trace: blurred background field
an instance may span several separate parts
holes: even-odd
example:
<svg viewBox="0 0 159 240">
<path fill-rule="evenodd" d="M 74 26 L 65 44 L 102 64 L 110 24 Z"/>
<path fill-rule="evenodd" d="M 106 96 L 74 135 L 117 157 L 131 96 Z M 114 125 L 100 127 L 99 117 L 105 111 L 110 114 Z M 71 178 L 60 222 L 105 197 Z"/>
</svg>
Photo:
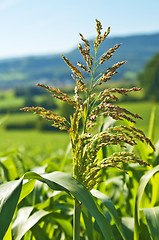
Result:
<svg viewBox="0 0 159 240">
<path fill-rule="evenodd" d="M 104 73 L 117 62 L 127 61 L 110 80 L 98 87 L 99 91 L 109 88 L 131 88 L 135 86 L 144 90 L 131 93 L 126 96 L 119 95 L 119 102 L 109 102 L 124 108 L 141 116 L 143 120 L 136 120 L 136 127 L 144 131 L 146 136 L 150 137 L 156 148 L 154 152 L 146 143 L 140 142 L 134 146 L 108 145 L 101 148 L 98 153 L 98 160 L 100 161 L 124 150 L 136 154 L 144 161 L 151 165 L 143 167 L 133 161 L 129 166 L 125 166 L 125 162 L 121 163 L 128 174 L 116 168 L 109 167 L 102 169 L 98 184 L 95 188 L 107 195 L 103 206 L 102 201 L 95 200 L 108 220 L 115 234 L 115 239 L 121 239 L 114 221 L 109 211 L 111 209 L 116 210 L 121 220 L 124 230 L 129 231 L 125 239 L 134 240 L 133 227 L 136 196 L 137 191 L 141 177 L 149 170 L 159 165 L 159 23 L 159 1 L 128 1 L 84 0 L 76 1 L 72 0 L 64 1 L 0 0 L 0 7 L 0 135 L 0 184 L 19 179 L 27 172 L 32 171 L 40 174 L 58 171 L 72 173 L 72 158 L 70 140 L 67 132 L 58 130 L 47 121 L 32 113 L 19 110 L 25 107 L 39 106 L 43 107 L 69 119 L 74 110 L 71 106 L 54 98 L 46 91 L 35 84 L 40 83 L 60 89 L 73 99 L 75 82 L 71 75 L 71 71 L 62 59 L 61 54 L 68 58 L 73 65 L 77 66 L 77 60 L 85 64 L 78 48 L 78 44 L 82 43 L 79 32 L 93 45 L 93 40 L 96 36 L 95 19 L 101 21 L 103 27 L 102 34 L 110 25 L 111 32 L 98 49 L 99 57 L 117 44 L 122 44 L 113 55 L 113 57 L 101 65 L 97 74 Z M 64 193 L 50 190 L 45 184 L 36 181 L 35 190 L 19 203 L 13 218 L 12 234 L 18 226 L 18 232 L 29 227 L 23 239 L 47 239 L 72 240 L 73 204 L 72 194 L 68 195 Z M 156 173 L 145 189 L 141 187 L 144 193 L 141 203 L 137 203 L 140 213 L 145 209 L 150 209 L 149 214 L 157 213 L 153 220 L 157 219 L 159 198 L 158 184 L 159 178 Z M 92 217 L 84 210 L 81 219 L 81 239 L 102 239 L 96 219 L 90 224 Z M 142 216 L 140 222 L 144 221 L 140 229 L 144 234 L 143 240 L 152 240 L 148 233 L 149 229 L 146 225 L 146 218 Z M 35 214 L 42 210 L 49 211 L 49 215 L 34 223 Z M 90 80 L 86 72 L 82 73 L 89 84 Z M 25 211 L 31 207 L 33 211 L 27 215 Z M 157 222 L 153 222 L 153 234 Z M 92 229 L 94 237 L 88 232 Z M 98 120 L 105 123 L 102 117 Z M 16 222 L 18 216 L 19 221 L 19 226 Z M 2 214 L 5 209 L 1 206 Z M 157 207 L 157 212 L 153 211 Z M 158 240 L 158 231 L 156 235 Z"/>
<path fill-rule="evenodd" d="M 1 108 L 5 113 L 0 113 L 1 127 L 0 125 L 1 139 L 0 150 L 4 151 L 9 148 L 16 148 L 24 146 L 39 149 L 49 148 L 53 151 L 57 151 L 58 148 L 65 149 L 69 143 L 69 139 L 68 135 L 66 131 L 61 132 L 56 129 L 50 125 L 50 123 L 36 115 L 35 114 L 23 112 L 18 109 L 25 106 L 25 99 L 21 98 L 17 98 L 12 95 L 12 98 L 8 92 L 7 92 L 5 97 L 1 103 Z M 136 127 L 143 130 L 148 136 L 149 123 L 152 110 L 155 108 L 155 142 L 159 137 L 159 127 L 158 123 L 159 115 L 159 104 L 154 102 L 148 101 L 134 101 L 122 102 L 121 100 L 120 106 L 140 115 L 144 120 L 137 120 Z M 65 103 L 63 107 L 61 102 L 60 105 L 56 104 L 56 108 L 54 111 L 69 118 L 69 116 L 72 112 L 71 108 L 67 108 Z M 51 97 L 49 101 L 55 101 Z M 15 111 L 13 113 L 12 111 L 14 107 Z M 43 95 L 40 99 L 45 98 Z M 126 100 L 126 96 L 123 98 Z"/>
<path fill-rule="evenodd" d="M 86 10 L 84 13 L 82 5 L 71 0 L 68 4 L 64 3 L 62 9 L 60 2 L 47 2 L 39 1 L 38 6 L 31 0 L 25 1 L 13 1 L 7 0 L 0 3 L 1 20 L 0 24 L 2 29 L 0 41 L 1 49 L 0 56 L 0 151 L 2 152 L 12 148 L 26 147 L 44 149 L 48 148 L 55 152 L 59 149 L 65 149 L 69 143 L 68 135 L 64 132 L 60 133 L 48 123 L 37 116 L 30 113 L 21 112 L 20 109 L 26 106 L 41 106 L 51 110 L 68 118 L 73 111 L 71 107 L 50 97 L 48 93 L 36 86 L 37 83 L 42 83 L 61 88 L 70 96 L 73 97 L 73 86 L 75 83 L 71 76 L 71 72 L 64 62 L 61 57 L 61 53 L 65 55 L 75 65 L 77 60 L 83 62 L 78 49 L 78 44 L 80 40 L 78 33 L 81 32 L 93 45 L 93 39 L 96 33 L 94 27 L 96 18 L 102 22 L 104 32 L 109 25 L 112 31 L 99 49 L 99 55 L 115 45 L 116 44 L 122 44 L 111 59 L 101 66 L 101 71 L 119 61 L 127 60 L 127 62 L 112 79 L 109 83 L 105 84 L 104 88 L 117 87 L 123 87 L 127 88 L 135 86 L 142 87 L 143 91 L 120 98 L 120 106 L 127 108 L 129 110 L 142 116 L 143 120 L 137 120 L 137 127 L 141 128 L 147 135 L 151 112 L 154 106 L 156 107 L 155 116 L 155 142 L 159 137 L 159 103 L 158 99 L 159 93 L 158 87 L 159 81 L 153 80 L 146 71 L 153 72 L 158 76 L 158 58 L 152 61 L 148 69 L 147 63 L 153 59 L 159 51 L 159 30 L 156 19 L 158 18 L 157 6 L 159 2 L 155 1 L 150 5 L 147 1 L 144 5 L 136 1 L 129 3 L 125 0 L 121 2 L 115 1 L 115 9 L 112 4 L 102 0 L 99 4 L 91 4 L 82 0 Z M 148 20 L 147 16 L 147 9 L 152 17 Z M 148 80 L 142 75 L 145 70 Z M 147 89 L 152 89 L 149 93 Z M 136 14 L 134 19 L 134 10 Z"/>
</svg>

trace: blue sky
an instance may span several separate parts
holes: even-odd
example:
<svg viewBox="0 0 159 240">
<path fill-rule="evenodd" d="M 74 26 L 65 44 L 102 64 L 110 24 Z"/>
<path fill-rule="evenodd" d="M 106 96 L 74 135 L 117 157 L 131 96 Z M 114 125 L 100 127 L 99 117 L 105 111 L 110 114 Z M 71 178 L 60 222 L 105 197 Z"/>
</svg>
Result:
<svg viewBox="0 0 159 240">
<path fill-rule="evenodd" d="M 102 22 L 104 31 L 109 25 L 111 28 L 111 32 L 110 36 L 133 35 L 131 34 L 154 33 L 159 32 L 159 0 L 135 0 L 131 1 L 127 0 L 108 0 L 82 0 L 78 1 L 74 0 L 12 0 L 0 0 L 0 58 L 17 57 L 22 56 L 59 53 L 64 53 L 77 46 L 80 39 L 78 33 L 80 32 L 87 38 L 95 37 L 95 19 L 97 18 Z"/>
</svg>

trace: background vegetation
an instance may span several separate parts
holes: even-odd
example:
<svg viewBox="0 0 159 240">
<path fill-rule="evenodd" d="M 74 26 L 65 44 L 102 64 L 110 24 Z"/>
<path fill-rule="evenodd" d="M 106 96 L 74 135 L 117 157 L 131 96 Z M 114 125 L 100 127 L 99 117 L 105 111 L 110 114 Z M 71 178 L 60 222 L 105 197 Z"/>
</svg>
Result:
<svg viewBox="0 0 159 240">
<path fill-rule="evenodd" d="M 139 154 L 142 159 L 150 164 L 150 167 L 140 167 L 135 164 L 131 164 L 126 169 L 128 174 L 109 168 L 103 171 L 104 181 L 91 193 L 95 196 L 95 200 L 109 223 L 112 232 L 117 240 L 126 239 L 145 240 L 157 239 L 159 232 L 159 221 L 154 221 L 154 216 L 159 219 L 158 173 L 159 151 L 159 128 L 158 121 L 159 117 L 158 90 L 158 55 L 150 59 L 140 75 L 137 82 L 134 78 L 137 72 L 141 71 L 144 61 L 150 57 L 154 52 L 158 51 L 158 46 L 155 41 L 158 35 L 155 35 L 153 48 L 149 49 L 144 47 L 140 48 L 143 42 L 142 37 L 135 42 L 136 37 L 131 37 L 125 40 L 129 43 L 133 42 L 136 52 L 138 51 L 138 61 L 131 63 L 132 55 L 126 59 L 130 62 L 120 75 L 120 81 L 114 80 L 115 81 L 106 87 L 129 87 L 141 84 L 144 89 L 141 93 L 134 94 L 120 99 L 120 105 L 125 108 L 142 116 L 144 120 L 138 120 L 136 127 L 143 130 L 152 140 L 156 147 L 155 153 L 143 143 L 128 149 L 129 153 L 133 151 Z M 45 121 L 32 114 L 21 112 L 19 109 L 25 106 L 42 106 L 68 118 L 73 110 L 68 105 L 58 102 L 36 86 L 32 87 L 28 85 L 40 79 L 49 81 L 56 77 L 61 84 L 65 78 L 68 81 L 64 82 L 70 84 L 69 80 L 70 73 L 60 66 L 61 62 L 56 59 L 60 56 L 54 56 L 52 62 L 52 56 L 44 58 L 34 58 L 5 61 L 1 61 L 1 86 L 7 89 L 0 92 L 0 132 L 1 136 L 0 153 L 0 182 L 3 183 L 21 178 L 26 172 L 31 170 L 38 174 L 59 171 L 70 172 L 72 167 L 72 162 L 69 144 L 69 139 L 67 133 L 62 133 L 52 127 Z M 11 228 L 9 227 L 4 240 L 12 239 L 16 240 L 25 239 L 39 240 L 64 239 L 72 240 L 73 203 L 72 194 L 71 190 L 69 195 L 62 191 L 53 191 L 54 188 L 50 189 L 48 185 L 38 182 L 31 181 L 29 186 L 24 182 L 18 206 L 13 221 L 11 238 Z M 89 224 L 92 219 L 88 211 L 84 207 L 81 218 L 81 240 L 91 239 L 103 240 L 99 223 L 93 219 L 91 227 Z M 120 152 L 120 147 L 111 147 L 103 148 L 99 153 L 99 159 L 110 155 L 115 152 Z M 65 92 L 73 95 L 73 90 L 72 86 L 66 86 Z M 150 39 L 147 35 L 143 37 L 147 46 Z M 120 39 L 110 39 L 111 46 L 113 41 L 120 42 Z M 76 51 L 70 54 L 70 60 L 73 55 Z M 102 191 L 103 195 L 100 195 L 98 191 Z M 139 45 L 141 52 L 137 50 Z M 0 199 L 4 198 L 0 194 Z M 20 80 L 23 84 L 19 85 Z M 114 121 L 108 124 L 114 124 Z M 109 41 L 107 46 L 109 49 Z M 59 69 L 63 69 L 62 73 Z M 3 226 L 0 231 L 2 232 Z"/>
</svg>

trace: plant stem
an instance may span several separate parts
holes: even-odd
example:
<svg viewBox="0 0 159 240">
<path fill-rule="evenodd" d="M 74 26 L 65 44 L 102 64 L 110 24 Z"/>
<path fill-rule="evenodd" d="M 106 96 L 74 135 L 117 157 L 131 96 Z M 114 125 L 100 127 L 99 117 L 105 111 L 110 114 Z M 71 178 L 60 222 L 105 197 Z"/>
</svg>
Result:
<svg viewBox="0 0 159 240">
<path fill-rule="evenodd" d="M 73 240 L 80 240 L 80 220 L 81 208 L 77 199 L 75 199 L 74 205 L 74 209 L 73 224 Z"/>
</svg>

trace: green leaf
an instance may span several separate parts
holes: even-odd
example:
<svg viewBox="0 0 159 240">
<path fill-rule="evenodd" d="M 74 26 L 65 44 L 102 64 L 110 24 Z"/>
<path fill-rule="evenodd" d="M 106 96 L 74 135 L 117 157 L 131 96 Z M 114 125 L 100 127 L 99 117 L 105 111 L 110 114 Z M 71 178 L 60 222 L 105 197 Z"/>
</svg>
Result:
<svg viewBox="0 0 159 240">
<path fill-rule="evenodd" d="M 153 178 L 152 180 L 151 178 L 152 190 L 151 203 L 151 207 L 152 206 L 158 205 L 159 197 L 159 184 L 158 186 L 159 180 L 159 173 L 157 173 Z"/>
<path fill-rule="evenodd" d="M 18 176 L 17 170 L 15 165 L 12 159 L 8 157 L 4 157 L 0 159 L 0 161 L 2 168 L 4 172 L 4 175 L 7 181 L 11 181 L 16 179 Z"/>
<path fill-rule="evenodd" d="M 89 240 L 93 240 L 93 226 L 92 217 L 88 211 L 84 206 L 82 209 L 82 214 L 84 221 L 86 229 L 86 231 L 85 229 L 88 239 Z"/>
<path fill-rule="evenodd" d="M 138 240 L 139 238 L 140 228 L 140 224 L 139 220 L 140 216 L 139 212 L 140 210 L 140 205 L 141 199 L 147 184 L 151 177 L 159 171 L 159 165 L 150 170 L 140 179 L 139 186 L 137 192 L 135 204 L 135 214 L 134 218 L 135 222 L 134 237 L 134 240 Z"/>
<path fill-rule="evenodd" d="M 24 209 L 23 216 L 24 225 L 23 223 L 21 226 L 21 221 L 20 223 L 19 219 L 17 224 L 16 222 L 16 227 L 14 231 L 13 230 L 14 234 L 14 238 L 15 240 L 19 240 L 24 236 L 26 232 L 32 228 L 35 224 L 45 216 L 51 213 L 43 210 L 40 210 L 36 212 L 33 214 L 28 218 L 28 213 L 29 212 L 30 214 L 30 209 L 26 209 Z M 19 217 L 21 220 L 22 215 L 21 213 L 21 216 Z M 18 224 L 18 223 L 20 224 L 20 228 Z M 26 211 L 26 216 L 25 217 L 25 213 Z M 27 213 L 27 210 L 29 211 Z"/>
<path fill-rule="evenodd" d="M 150 234 L 152 240 L 158 240 L 159 238 L 159 207 L 154 207 L 152 208 L 145 208 L 141 210 L 144 212 L 144 213 L 147 223 Z"/>
<path fill-rule="evenodd" d="M 13 182 L 8 182 L 4 184 L 0 185 L 0 224 L 1 222 L 0 231 L 0 240 L 2 240 L 12 220 L 20 195 L 22 186 L 22 179 L 23 181 L 22 177 L 20 180 L 12 181 Z"/>
<path fill-rule="evenodd" d="M 73 229 L 72 230 L 72 225 L 69 221 L 64 219 L 60 219 L 56 218 L 55 221 L 60 225 L 67 235 L 72 237 Z"/>
<path fill-rule="evenodd" d="M 125 235 L 126 239 L 133 240 L 134 238 L 134 218 L 124 217 L 123 216 L 122 221 L 123 228 Z"/>
<path fill-rule="evenodd" d="M 29 216 L 33 210 L 35 208 L 31 206 L 32 207 L 27 206 L 29 207 L 24 207 L 20 209 L 19 210 L 17 214 L 16 218 L 13 224 L 12 225 L 12 231 L 14 239 L 16 238 L 21 231 L 21 230 L 26 223 L 28 218 L 29 218 Z"/>
<path fill-rule="evenodd" d="M 105 206 L 112 217 L 116 225 L 116 226 L 120 233 L 123 238 L 123 239 L 127 240 L 126 239 L 124 235 L 124 232 L 123 231 L 121 222 L 118 214 L 113 203 L 110 199 L 109 197 L 97 190 L 93 189 L 91 192 L 93 196 L 94 196 L 100 200 L 104 205 Z"/>
<path fill-rule="evenodd" d="M 32 233 L 35 237 L 35 239 L 42 240 L 50 240 L 50 239 L 47 235 L 44 230 L 40 228 L 40 226 L 36 224 L 31 230 Z"/>
<path fill-rule="evenodd" d="M 9 181 L 9 175 L 8 170 L 1 161 L 0 159 L 0 167 L 1 167 L 3 171 L 2 172 L 2 179 L 4 183 L 5 179 L 7 181 Z"/>
<path fill-rule="evenodd" d="M 4 240 L 12 240 L 12 235 L 11 228 L 12 224 L 11 223 L 3 239 Z"/>
<path fill-rule="evenodd" d="M 25 183 L 23 183 L 21 192 L 20 197 L 18 203 L 20 202 L 28 195 L 33 191 L 35 184 L 36 180 L 31 180 Z"/>
<path fill-rule="evenodd" d="M 60 172 L 55 172 L 48 174 L 41 175 L 31 172 L 25 174 L 25 178 L 29 179 L 33 178 L 46 183 L 48 186 L 54 190 L 63 190 L 74 195 L 88 210 L 91 214 L 96 220 L 100 228 L 105 239 L 110 239 L 108 240 L 114 239 L 113 232 L 112 234 L 111 228 L 104 215 L 98 210 L 97 205 L 96 205 L 92 196 L 88 190 L 78 181 L 69 174 Z"/>
</svg>

